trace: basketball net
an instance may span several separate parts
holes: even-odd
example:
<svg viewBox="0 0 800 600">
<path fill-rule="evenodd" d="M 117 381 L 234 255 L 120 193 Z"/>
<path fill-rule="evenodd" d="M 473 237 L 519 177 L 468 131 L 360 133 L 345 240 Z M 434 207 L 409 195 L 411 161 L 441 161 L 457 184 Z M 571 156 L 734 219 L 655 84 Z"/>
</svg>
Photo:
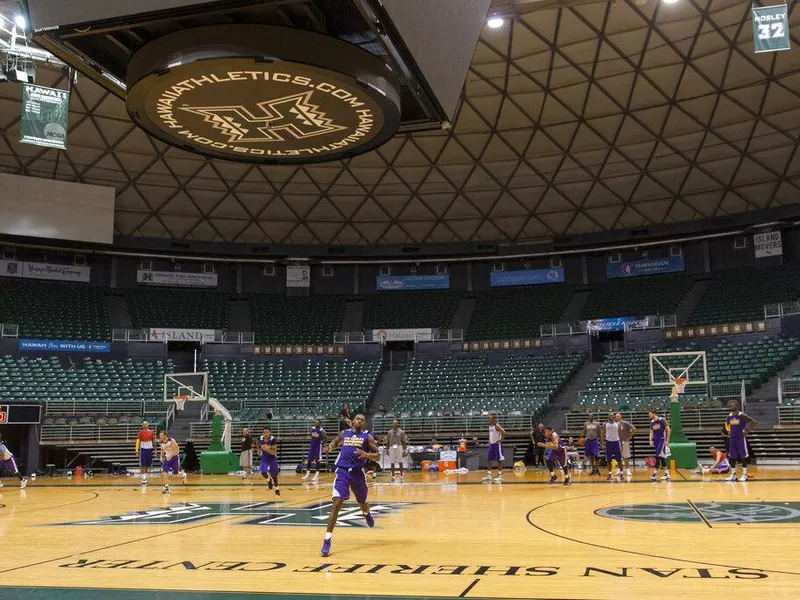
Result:
<svg viewBox="0 0 800 600">
<path fill-rule="evenodd" d="M 174 396 L 173 400 L 176 406 L 176 410 L 180 411 L 184 410 L 185 404 L 188 401 L 189 397 L 184 395 Z"/>
<path fill-rule="evenodd" d="M 680 394 L 684 393 L 685 387 L 687 383 L 688 379 L 681 377 L 671 378 L 672 384 L 673 384 L 670 397 L 672 401 L 677 401 Z"/>
</svg>

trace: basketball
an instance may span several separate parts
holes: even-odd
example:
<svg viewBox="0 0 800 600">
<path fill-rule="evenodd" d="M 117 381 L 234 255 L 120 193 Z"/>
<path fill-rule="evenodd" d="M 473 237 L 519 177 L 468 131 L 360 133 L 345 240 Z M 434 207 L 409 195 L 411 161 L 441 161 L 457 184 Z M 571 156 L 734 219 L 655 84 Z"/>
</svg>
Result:
<svg viewBox="0 0 800 600">
<path fill-rule="evenodd" d="M 578 446 L 584 446 L 586 442 L 586 439 L 582 437 L 578 441 Z"/>
</svg>

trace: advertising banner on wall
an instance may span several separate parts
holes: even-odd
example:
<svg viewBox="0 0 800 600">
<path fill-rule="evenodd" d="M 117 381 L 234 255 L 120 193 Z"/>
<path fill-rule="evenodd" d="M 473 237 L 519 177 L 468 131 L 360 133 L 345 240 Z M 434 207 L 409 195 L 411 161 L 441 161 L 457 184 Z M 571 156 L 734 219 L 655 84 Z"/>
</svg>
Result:
<svg viewBox="0 0 800 600">
<path fill-rule="evenodd" d="M 440 275 L 416 275 L 394 276 L 376 276 L 376 289 L 379 291 L 398 291 L 421 290 L 450 289 L 450 274 L 442 274 Z"/>
<path fill-rule="evenodd" d="M 91 267 L 85 266 L 79 266 L 23 261 L 0 260 L 0 276 L 63 281 L 82 282 L 90 282 Z"/>
<path fill-rule="evenodd" d="M 19 339 L 18 349 L 22 351 L 72 352 L 107 353 L 111 351 L 111 344 L 106 342 L 67 341 L 57 340 Z"/>
<path fill-rule="evenodd" d="M 540 285 L 544 284 L 563 283 L 565 279 L 564 269 L 561 267 L 548 269 L 535 269 L 495 272 L 490 272 L 490 287 L 519 286 Z"/>
<path fill-rule="evenodd" d="M 24 84 L 22 92 L 22 114 L 20 124 L 20 141 L 24 143 L 62 150 L 66 150 L 70 93 L 66 90 L 29 84 Z"/>
<path fill-rule="evenodd" d="M 429 328 L 414 328 L 412 329 L 377 329 L 372 331 L 374 340 L 389 341 L 431 341 L 433 338 L 433 330 Z"/>
<path fill-rule="evenodd" d="M 606 268 L 607 274 L 607 278 L 621 278 L 654 275 L 685 271 L 685 261 L 683 256 L 678 257 L 670 257 L 650 259 L 642 259 L 634 261 L 627 261 L 615 263 L 608 263 Z"/>
<path fill-rule="evenodd" d="M 594 333 L 602 331 L 624 331 L 626 326 L 643 327 L 647 325 L 648 321 L 648 317 L 619 317 L 615 318 L 609 318 L 590 320 L 586 320 L 586 328 L 590 333 Z"/>
<path fill-rule="evenodd" d="M 151 340 L 164 341 L 185 341 L 208 342 L 213 342 L 215 337 L 215 330 L 197 329 L 167 328 L 149 328 L 149 336 Z"/>
<path fill-rule="evenodd" d="M 780 256 L 783 254 L 782 249 L 782 239 L 780 231 L 772 231 L 755 234 L 753 236 L 753 243 L 755 251 L 755 257 L 760 258 L 776 256 Z"/>
<path fill-rule="evenodd" d="M 137 270 L 137 283 L 146 285 L 180 287 L 217 287 L 218 283 L 218 275 L 215 273 L 198 273 L 178 271 L 159 271 Z"/>
<path fill-rule="evenodd" d="M 287 288 L 306 288 L 310 287 L 310 266 L 304 265 L 288 265 L 286 268 L 286 284 Z"/>
</svg>

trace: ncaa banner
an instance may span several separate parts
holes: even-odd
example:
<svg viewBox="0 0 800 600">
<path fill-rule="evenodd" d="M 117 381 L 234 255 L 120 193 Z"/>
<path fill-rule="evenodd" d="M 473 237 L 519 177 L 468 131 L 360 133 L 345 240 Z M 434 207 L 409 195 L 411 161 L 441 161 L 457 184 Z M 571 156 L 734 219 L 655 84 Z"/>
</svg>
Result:
<svg viewBox="0 0 800 600">
<path fill-rule="evenodd" d="M 517 286 L 523 286 L 562 283 L 565 281 L 564 269 L 560 267 L 549 269 L 536 269 L 496 272 L 490 272 L 490 287 Z"/>
<path fill-rule="evenodd" d="M 215 330 L 196 329 L 168 328 L 149 328 L 149 339 L 157 341 L 192 341 L 204 343 L 207 342 L 213 342 L 215 338 Z"/>
<path fill-rule="evenodd" d="M 752 20 L 754 43 L 754 53 L 781 51 L 790 49 L 788 10 L 787 4 L 752 8 Z"/>
<path fill-rule="evenodd" d="M 440 275 L 418 275 L 396 276 L 376 276 L 376 289 L 379 291 L 397 291 L 420 290 L 429 290 L 450 289 L 450 274 L 442 274 Z"/>
<path fill-rule="evenodd" d="M 111 344 L 107 342 L 64 341 L 56 340 L 20 339 L 18 345 L 19 351 L 38 351 L 71 352 L 104 353 L 109 353 L 111 350 Z"/>
<path fill-rule="evenodd" d="M 197 273 L 178 271 L 149 271 L 137 270 L 137 283 L 148 285 L 178 287 L 217 287 L 218 283 L 218 275 L 215 273 Z"/>
<path fill-rule="evenodd" d="M 376 329 L 372 331 L 373 335 L 373 340 L 388 341 L 432 341 L 433 337 L 433 330 L 429 328 L 416 328 L 412 329 Z"/>
<path fill-rule="evenodd" d="M 648 317 L 620 317 L 616 318 L 609 318 L 590 320 L 585 321 L 588 332 L 593 333 L 604 331 L 624 331 L 626 326 L 645 327 L 648 323 Z"/>
<path fill-rule="evenodd" d="M 77 282 L 90 283 L 91 267 L 20 261 L 0 260 L 0 276 L 7 277 Z"/>
<path fill-rule="evenodd" d="M 685 261 L 683 256 L 654 259 L 645 259 L 615 263 L 606 263 L 607 278 L 622 278 L 681 272 L 685 271 Z"/>
<path fill-rule="evenodd" d="M 759 258 L 777 256 L 783 255 L 782 248 L 782 239 L 780 231 L 770 231 L 753 235 L 753 243 L 755 251 L 755 257 Z"/>
<path fill-rule="evenodd" d="M 35 145 L 62 150 L 66 150 L 70 93 L 66 90 L 45 87 L 29 84 L 24 84 L 22 94 L 22 113 L 20 125 L 20 142 Z"/>
<path fill-rule="evenodd" d="M 286 268 L 286 284 L 287 288 L 306 288 L 310 287 L 310 266 L 300 265 L 288 265 Z"/>
</svg>

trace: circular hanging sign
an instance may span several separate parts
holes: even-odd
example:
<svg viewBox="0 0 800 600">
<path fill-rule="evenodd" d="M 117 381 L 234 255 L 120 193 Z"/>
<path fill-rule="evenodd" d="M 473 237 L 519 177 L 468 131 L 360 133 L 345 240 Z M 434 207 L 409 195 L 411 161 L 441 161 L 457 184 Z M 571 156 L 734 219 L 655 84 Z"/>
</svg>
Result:
<svg viewBox="0 0 800 600">
<path fill-rule="evenodd" d="M 129 63 L 127 109 L 134 122 L 156 138 L 187 151 L 225 160 L 271 164 L 300 164 L 329 161 L 358 155 L 380 146 L 395 134 L 400 122 L 400 88 L 390 69 L 374 56 L 346 42 L 301 30 L 255 25 L 231 25 L 191 29 L 162 37 L 140 49 Z"/>
</svg>

